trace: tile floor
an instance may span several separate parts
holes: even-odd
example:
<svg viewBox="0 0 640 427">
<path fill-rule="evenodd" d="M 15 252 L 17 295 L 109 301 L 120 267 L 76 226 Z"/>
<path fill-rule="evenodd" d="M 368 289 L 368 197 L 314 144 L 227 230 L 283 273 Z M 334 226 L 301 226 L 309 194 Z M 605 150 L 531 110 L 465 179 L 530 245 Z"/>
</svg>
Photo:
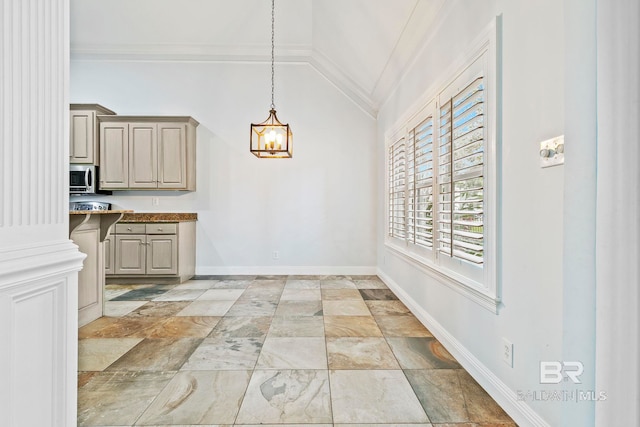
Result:
<svg viewBox="0 0 640 427">
<path fill-rule="evenodd" d="M 365 424 L 455 427 L 515 427 L 510 418 L 376 276 L 332 277 L 308 276 L 220 276 L 199 278 L 180 285 L 106 285 L 105 316 L 79 329 L 78 425 L 83 426 L 296 425 L 305 425 L 359 427 Z"/>
</svg>

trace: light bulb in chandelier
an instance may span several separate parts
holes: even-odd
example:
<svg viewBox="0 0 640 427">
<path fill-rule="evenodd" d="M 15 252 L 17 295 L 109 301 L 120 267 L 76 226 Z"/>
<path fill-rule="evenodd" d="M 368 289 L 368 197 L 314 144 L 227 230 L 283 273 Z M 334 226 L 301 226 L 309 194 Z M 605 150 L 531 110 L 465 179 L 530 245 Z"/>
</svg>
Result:
<svg viewBox="0 0 640 427">
<path fill-rule="evenodd" d="M 269 133 L 267 135 L 267 141 L 271 143 L 275 141 L 276 139 L 276 134 L 275 130 L 271 129 Z"/>
</svg>

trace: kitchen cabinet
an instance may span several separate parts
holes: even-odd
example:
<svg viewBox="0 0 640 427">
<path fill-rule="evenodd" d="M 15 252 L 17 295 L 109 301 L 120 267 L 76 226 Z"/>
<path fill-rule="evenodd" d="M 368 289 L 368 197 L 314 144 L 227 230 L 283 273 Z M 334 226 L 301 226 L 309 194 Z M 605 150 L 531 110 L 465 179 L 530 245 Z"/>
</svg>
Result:
<svg viewBox="0 0 640 427">
<path fill-rule="evenodd" d="M 158 188 L 163 189 L 169 189 L 179 187 L 186 184 L 188 180 L 192 179 L 195 186 L 195 176 L 189 178 L 188 173 L 191 169 L 195 170 L 195 164 L 191 165 L 185 155 L 189 152 L 187 145 L 188 140 L 187 127 L 178 123 L 159 123 L 158 128 Z M 191 162 L 196 162 L 194 158 Z"/>
<path fill-rule="evenodd" d="M 177 274 L 177 258 L 178 253 L 177 242 L 177 237 L 174 235 L 149 235 L 147 238 L 147 249 L 146 266 L 147 274 L 152 275 L 156 274 L 165 275 L 173 275 Z"/>
<path fill-rule="evenodd" d="M 114 263 L 115 259 L 115 239 L 113 235 L 109 235 L 104 241 L 103 245 L 104 257 L 104 264 L 105 274 L 114 274 L 115 272 Z"/>
<path fill-rule="evenodd" d="M 100 156 L 102 160 L 102 164 L 99 177 L 99 185 L 100 189 L 127 189 L 129 185 L 128 177 L 129 163 L 129 142 L 128 125 L 120 123 L 100 123 Z"/>
<path fill-rule="evenodd" d="M 121 223 L 116 225 L 114 240 L 114 271 L 106 274 L 111 278 L 115 278 L 131 276 L 145 277 L 149 276 L 178 278 L 182 281 L 187 280 L 195 274 L 195 222 L 167 223 Z"/>
<path fill-rule="evenodd" d="M 157 125 L 152 123 L 150 124 L 141 124 L 130 123 L 129 128 L 129 188 L 144 189 L 154 189 L 158 187 L 158 160 Z"/>
<path fill-rule="evenodd" d="M 115 274 L 142 275 L 146 274 L 146 235 L 124 235 L 116 235 L 115 238 L 116 249 L 115 254 Z"/>
<path fill-rule="evenodd" d="M 98 104 L 70 104 L 70 147 L 69 152 L 71 164 L 91 164 L 100 165 L 99 148 L 99 134 L 98 115 L 114 115 L 116 113 Z"/>
<path fill-rule="evenodd" d="M 180 190 L 195 191 L 195 170 L 196 128 L 199 123 L 190 117 L 109 116 L 100 117 L 100 150 L 102 158 L 100 188 L 107 190 Z"/>
</svg>

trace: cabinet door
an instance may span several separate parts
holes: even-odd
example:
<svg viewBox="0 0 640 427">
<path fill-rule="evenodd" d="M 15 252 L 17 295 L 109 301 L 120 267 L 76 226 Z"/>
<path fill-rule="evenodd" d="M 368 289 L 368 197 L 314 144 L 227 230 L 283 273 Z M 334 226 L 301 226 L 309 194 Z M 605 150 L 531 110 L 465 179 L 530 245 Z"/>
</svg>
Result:
<svg viewBox="0 0 640 427">
<path fill-rule="evenodd" d="M 100 189 L 119 189 L 128 188 L 129 184 L 128 174 L 129 166 L 129 143 L 128 124 L 124 123 L 100 123 L 100 155 L 101 159 L 100 180 Z"/>
<path fill-rule="evenodd" d="M 105 274 L 108 275 L 115 274 L 115 239 L 114 235 L 109 235 L 104 241 L 103 245 L 104 257 L 104 264 Z"/>
<path fill-rule="evenodd" d="M 99 257 L 103 256 L 99 246 L 100 230 L 95 225 L 95 221 L 85 227 L 75 230 L 72 234 L 73 241 L 78 245 L 80 251 L 88 255 L 86 259 L 85 257 L 83 268 L 78 275 L 78 306 L 80 317 L 83 323 L 94 320 L 102 315 L 102 288 L 103 284 L 101 280 L 102 272 L 102 263 Z"/>
<path fill-rule="evenodd" d="M 165 189 L 186 189 L 187 185 L 187 145 L 186 124 L 176 123 L 158 123 L 158 188 Z"/>
<path fill-rule="evenodd" d="M 142 275 L 146 273 L 146 235 L 115 235 L 115 242 L 116 246 L 115 253 L 115 274 L 138 275 Z"/>
<path fill-rule="evenodd" d="M 177 263 L 178 261 L 177 235 L 147 235 L 147 274 L 175 275 L 178 271 Z"/>
<path fill-rule="evenodd" d="M 157 155 L 157 129 L 155 124 L 151 123 L 129 123 L 129 187 L 138 189 L 143 188 L 158 188 L 158 180 L 157 173 L 158 168 Z"/>
<path fill-rule="evenodd" d="M 95 152 L 96 144 L 96 112 L 87 110 L 75 110 L 70 112 L 70 163 L 90 164 L 97 163 L 97 153 Z"/>
</svg>

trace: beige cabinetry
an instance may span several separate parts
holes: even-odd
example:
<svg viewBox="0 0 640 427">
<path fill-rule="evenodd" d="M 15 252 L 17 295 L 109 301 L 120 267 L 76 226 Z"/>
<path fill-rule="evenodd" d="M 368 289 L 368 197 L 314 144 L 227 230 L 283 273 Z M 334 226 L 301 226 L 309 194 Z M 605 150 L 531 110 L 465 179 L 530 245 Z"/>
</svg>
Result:
<svg viewBox="0 0 640 427">
<path fill-rule="evenodd" d="M 115 235 L 116 252 L 115 250 L 115 274 L 122 275 L 142 275 L 146 274 L 146 235 L 124 235 Z"/>
<path fill-rule="evenodd" d="M 102 272 L 103 266 L 101 260 L 103 247 L 100 243 L 100 218 L 96 216 L 91 218 L 85 223 L 75 229 L 71 235 L 73 242 L 78 246 L 80 251 L 87 255 L 83 264 L 83 268 L 78 275 L 78 310 L 79 326 L 83 325 L 102 316 L 103 304 L 103 281 L 104 275 Z"/>
<path fill-rule="evenodd" d="M 99 185 L 101 189 L 126 189 L 129 185 L 128 177 L 129 163 L 129 156 L 128 152 L 129 144 L 128 125 L 120 123 L 100 123 L 100 155 L 102 162 Z"/>
<path fill-rule="evenodd" d="M 104 259 L 104 266 L 105 274 L 114 274 L 115 272 L 114 264 L 115 252 L 115 239 L 113 235 L 109 235 L 103 242 Z"/>
<path fill-rule="evenodd" d="M 84 261 L 82 270 L 78 274 L 78 325 L 82 326 L 102 316 L 103 312 L 103 298 L 105 273 L 109 268 L 109 264 L 113 258 L 112 244 L 113 238 L 110 234 L 114 224 L 122 217 L 123 211 L 98 211 L 94 212 L 86 211 L 70 212 L 69 221 L 70 237 L 82 253 L 87 255 Z"/>
<path fill-rule="evenodd" d="M 116 225 L 114 240 L 114 269 L 112 273 L 106 272 L 109 277 L 146 276 L 179 277 L 181 282 L 190 278 L 195 274 L 195 222 L 181 222 L 177 223 L 122 223 Z"/>
<path fill-rule="evenodd" d="M 129 188 L 140 189 L 154 189 L 158 188 L 158 156 L 157 125 L 153 123 L 146 124 L 140 123 L 129 123 Z"/>
<path fill-rule="evenodd" d="M 190 151 L 187 145 L 189 132 L 187 126 L 177 123 L 160 123 L 158 126 L 158 189 L 169 189 L 186 186 L 189 181 L 194 181 L 192 185 L 195 185 L 195 175 L 190 177 L 188 174 L 195 171 L 195 156 L 191 161 L 187 157 Z"/>
<path fill-rule="evenodd" d="M 71 164 L 100 164 L 99 149 L 99 134 L 98 115 L 114 115 L 114 112 L 97 104 L 70 104 L 70 147 L 69 152 Z"/>
<path fill-rule="evenodd" d="M 122 116 L 100 116 L 100 152 L 102 158 L 100 188 L 108 190 L 130 189 L 165 190 L 195 190 L 195 146 L 197 121 L 190 117 L 144 117 Z"/>
</svg>

